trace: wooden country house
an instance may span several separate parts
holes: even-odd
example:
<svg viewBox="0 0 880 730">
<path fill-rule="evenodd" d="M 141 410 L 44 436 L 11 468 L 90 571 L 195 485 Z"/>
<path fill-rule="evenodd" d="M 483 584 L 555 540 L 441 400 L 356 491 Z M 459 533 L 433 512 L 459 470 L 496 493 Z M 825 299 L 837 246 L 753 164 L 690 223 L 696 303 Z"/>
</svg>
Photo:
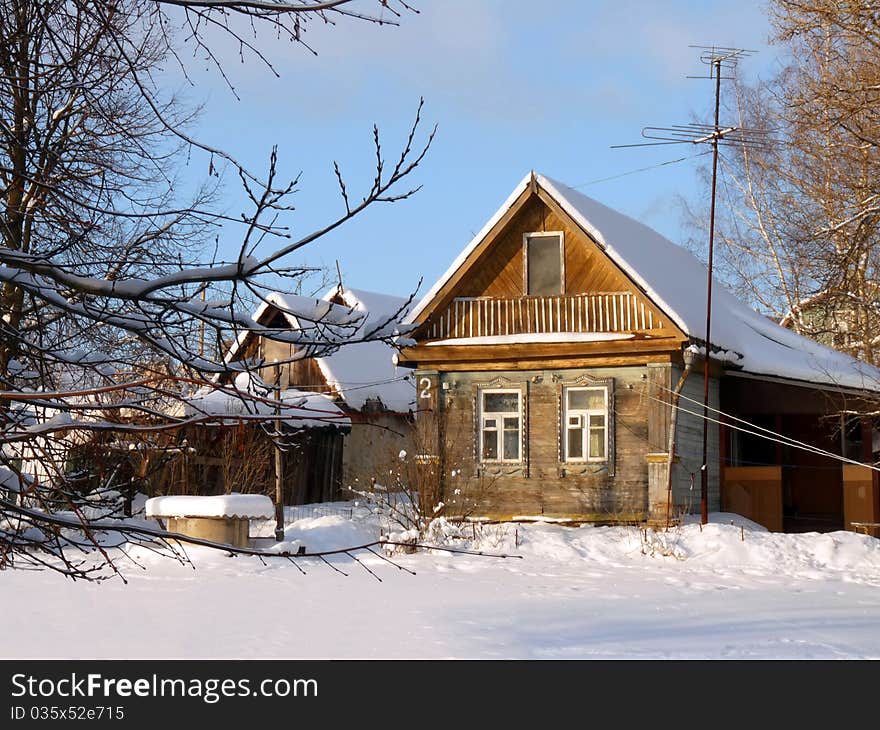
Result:
<svg viewBox="0 0 880 730">
<path fill-rule="evenodd" d="M 528 174 L 408 316 L 415 345 L 400 351 L 399 364 L 414 369 L 419 418 L 431 422 L 432 444 L 427 457 L 439 463 L 447 497 L 459 477 L 491 477 L 492 488 L 482 493 L 473 515 L 501 519 L 542 517 L 597 522 L 663 522 L 669 512 L 700 511 L 706 269 L 694 256 L 646 226 L 544 176 Z M 877 472 L 858 463 L 871 461 L 871 422 L 853 414 L 875 409 L 880 373 L 867 365 L 778 326 L 717 285 L 713 298 L 708 444 L 709 510 L 737 511 L 775 530 L 839 529 L 853 522 L 876 522 L 880 517 Z"/>
<path fill-rule="evenodd" d="M 406 443 L 412 427 L 415 393 L 411 371 L 397 368 L 392 360 L 396 349 L 384 340 L 370 339 L 371 333 L 399 324 L 411 303 L 408 299 L 357 289 L 334 287 L 317 301 L 334 306 L 337 311 L 349 311 L 361 316 L 356 329 L 349 333 L 352 341 L 326 354 L 312 354 L 307 346 L 284 340 L 284 333 L 301 331 L 302 325 L 295 313 L 303 306 L 299 300 L 294 304 L 291 296 L 280 292 L 270 293 L 252 316 L 269 334 L 261 335 L 251 331 L 234 344 L 226 358 L 228 363 L 258 374 L 264 382 L 273 384 L 279 379 L 281 387 L 326 395 L 350 420 L 350 429 L 335 442 L 329 499 L 347 499 L 353 494 L 347 487 L 363 488 L 392 462 Z"/>
</svg>

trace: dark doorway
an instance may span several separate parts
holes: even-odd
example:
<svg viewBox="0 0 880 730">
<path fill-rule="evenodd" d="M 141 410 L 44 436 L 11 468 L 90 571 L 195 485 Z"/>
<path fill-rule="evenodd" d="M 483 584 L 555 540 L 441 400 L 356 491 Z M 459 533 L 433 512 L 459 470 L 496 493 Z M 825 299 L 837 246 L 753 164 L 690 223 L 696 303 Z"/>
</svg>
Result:
<svg viewBox="0 0 880 730">
<path fill-rule="evenodd" d="M 840 463 L 836 459 L 785 445 L 782 449 L 783 477 L 783 528 L 785 532 L 799 533 L 806 532 L 826 532 L 844 529 L 843 508 L 843 487 Z M 839 453 L 841 444 L 839 421 L 835 417 L 811 415 L 787 415 L 782 418 L 782 432 L 789 437 L 834 453 Z"/>
</svg>

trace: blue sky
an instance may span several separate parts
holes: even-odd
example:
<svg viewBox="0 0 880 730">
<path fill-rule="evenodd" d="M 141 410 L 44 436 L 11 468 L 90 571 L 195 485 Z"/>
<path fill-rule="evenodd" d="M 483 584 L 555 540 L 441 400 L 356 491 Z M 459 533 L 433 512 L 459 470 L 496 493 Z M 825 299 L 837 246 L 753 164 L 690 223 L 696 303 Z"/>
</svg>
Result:
<svg viewBox="0 0 880 730">
<path fill-rule="evenodd" d="M 521 2 L 517 0 L 421 0 L 418 15 L 405 13 L 398 28 L 345 20 L 333 27 L 312 27 L 305 37 L 319 53 L 315 56 L 295 44 L 267 39 L 261 45 L 281 76 L 277 79 L 253 57 L 240 64 L 235 47 L 220 39 L 225 69 L 241 99 L 237 101 L 217 74 L 193 62 L 188 98 L 205 106 L 196 130 L 205 141 L 224 148 L 253 169 L 264 168 L 272 144 L 278 145 L 280 177 L 289 178 L 303 172 L 293 211 L 286 221 L 296 236 L 321 226 L 342 211 L 331 162 L 338 159 L 353 197 L 368 186 L 372 173 L 371 124 L 378 123 L 389 157 L 399 150 L 420 98 L 425 97 L 424 132 L 437 123 L 436 141 L 411 181 L 424 187 L 412 200 L 378 206 L 306 249 L 298 261 L 332 267 L 338 258 L 347 285 L 402 295 L 412 292 L 421 276 L 425 292 L 527 172 L 534 169 L 576 187 L 596 199 L 646 223 L 677 242 L 684 238 L 676 196 L 697 196 L 696 159 L 597 183 L 592 182 L 697 152 L 684 146 L 614 150 L 611 145 L 639 141 L 642 126 L 686 123 L 694 116 L 710 120 L 711 82 L 685 78 L 705 71 L 690 44 L 718 44 L 759 50 L 741 66 L 746 78 L 772 72 L 778 51 L 766 44 L 771 31 L 762 2 Z M 234 216 L 246 209 L 235 178 L 228 178 L 222 202 Z M 221 249 L 232 255 L 240 232 L 233 227 L 221 232 Z M 189 175 L 203 175 L 202 162 L 194 159 Z M 371 11 L 375 3 L 365 0 L 360 6 Z"/>
</svg>

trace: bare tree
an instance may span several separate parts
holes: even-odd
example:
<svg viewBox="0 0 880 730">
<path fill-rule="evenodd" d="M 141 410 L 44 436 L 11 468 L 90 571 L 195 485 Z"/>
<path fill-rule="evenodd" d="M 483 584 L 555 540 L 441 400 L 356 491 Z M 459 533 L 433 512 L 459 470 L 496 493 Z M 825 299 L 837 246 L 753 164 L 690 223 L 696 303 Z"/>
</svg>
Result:
<svg viewBox="0 0 880 730">
<path fill-rule="evenodd" d="M 880 258 L 880 97 L 880 24 L 877 3 L 785 0 L 770 3 L 777 41 L 787 60 L 775 77 L 748 86 L 739 82 L 729 104 L 729 115 L 740 125 L 769 131 L 766 147 L 744 147 L 723 159 L 723 192 L 727 213 L 720 221 L 721 252 L 732 284 L 758 308 L 801 333 L 816 338 L 875 364 L 878 359 L 878 262 Z"/>
<path fill-rule="evenodd" d="M 473 459 L 473 434 L 464 421 L 457 420 L 453 423 L 446 413 L 422 411 L 417 414 L 413 427 L 399 444 L 404 448 L 382 454 L 369 485 L 345 485 L 351 492 L 375 507 L 386 520 L 384 528 L 393 539 L 414 544 L 435 539 L 445 531 L 470 533 L 471 519 L 479 514 L 498 487 L 498 478 L 467 466 Z M 436 453 L 440 433 L 449 447 L 442 457 Z"/>
<path fill-rule="evenodd" d="M 187 69 L 178 44 L 181 37 L 193 42 L 223 70 L 209 38 L 215 29 L 236 39 L 240 50 L 271 66 L 259 47 L 260 33 L 276 33 L 302 44 L 307 23 L 349 19 L 392 24 L 409 6 L 400 1 L 250 2 L 167 0 L 74 0 L 24 1 L 0 4 L 0 184 L 0 545 L 0 565 L 49 566 L 73 577 L 104 577 L 115 569 L 98 533 L 108 530 L 162 549 L 168 544 L 147 531 L 94 522 L 83 509 L 83 493 L 68 475 L 65 461 L 71 437 L 99 432 L 144 434 L 216 417 L 210 413 L 185 416 L 177 404 L 197 387 L 217 387 L 220 374 L 247 370 L 252 364 L 223 360 L 225 347 L 248 331 L 298 344 L 298 358 L 327 353 L 356 339 L 394 340 L 400 333 L 392 321 L 363 330 L 357 312 L 304 296 L 287 298 L 302 327 L 295 333 L 260 326 L 250 317 L 250 301 L 263 299 L 279 278 L 296 283 L 309 270 L 296 260 L 297 252 L 374 204 L 405 199 L 419 188 L 403 187 L 405 178 L 421 163 L 434 134 L 420 135 L 421 104 L 401 149 L 387 162 L 377 127 L 373 129 L 376 169 L 371 185 L 355 199 L 336 165 L 341 214 L 318 229 L 294 238 L 286 222 L 296 181 L 278 182 L 274 148 L 263 175 L 244 168 L 230 152 L 206 145 L 189 132 L 196 114 L 156 81 L 160 67 L 172 59 Z M 239 221 L 212 206 L 217 193 L 213 170 L 222 163 L 235 173 L 253 208 Z M 193 152 L 206 155 L 207 181 L 190 198 L 182 200 L 176 189 L 178 166 Z M 224 260 L 204 245 L 220 227 L 240 226 L 238 253 Z M 261 398 L 245 388 L 231 388 L 257 419 L 262 412 Z M 198 347 L 197 329 L 216 347 Z"/>
</svg>

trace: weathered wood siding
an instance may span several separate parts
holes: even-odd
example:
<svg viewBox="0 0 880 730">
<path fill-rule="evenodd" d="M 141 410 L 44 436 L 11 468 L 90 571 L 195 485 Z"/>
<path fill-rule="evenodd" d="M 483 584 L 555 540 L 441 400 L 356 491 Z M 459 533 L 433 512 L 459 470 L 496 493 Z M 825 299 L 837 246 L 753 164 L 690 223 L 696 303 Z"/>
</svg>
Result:
<svg viewBox="0 0 880 730">
<path fill-rule="evenodd" d="M 294 361 L 283 367 L 282 386 L 302 390 L 331 394 L 332 390 L 328 385 L 315 359 L 309 358 Z"/>
<path fill-rule="evenodd" d="M 439 373 L 438 378 L 442 440 L 442 471 L 450 488 L 448 477 L 454 470 L 460 470 L 465 478 L 480 479 L 482 492 L 479 505 L 474 514 L 497 518 L 540 515 L 603 522 L 644 520 L 647 508 L 647 456 L 653 444 L 662 440 L 662 434 L 649 434 L 649 368 L 642 366 L 632 367 L 559 370 Z M 562 461 L 561 444 L 562 389 L 584 375 L 600 380 L 613 379 L 613 399 L 610 420 L 613 431 L 613 461 L 606 463 L 567 463 Z M 522 462 L 518 464 L 483 464 L 478 459 L 478 391 L 496 378 L 504 378 L 502 387 L 522 388 L 523 396 L 523 433 Z"/>
<path fill-rule="evenodd" d="M 594 292 L 630 292 L 637 294 L 638 290 L 632 283 L 582 231 L 555 213 L 537 196 L 533 196 L 511 220 L 477 264 L 471 268 L 456 288 L 454 295 L 458 297 L 520 297 L 524 295 L 524 268 L 523 237 L 525 233 L 548 231 L 562 231 L 564 236 L 564 295 Z M 656 308 L 645 305 L 654 322 L 667 319 Z"/>
<path fill-rule="evenodd" d="M 695 369 L 689 374 L 681 394 L 676 432 L 676 454 L 678 459 L 673 469 L 673 502 L 676 509 L 682 509 L 691 513 L 700 511 L 700 468 L 702 460 L 702 438 L 703 430 L 702 407 L 704 395 L 704 382 L 702 370 Z M 708 511 L 718 511 L 721 507 L 719 486 L 720 482 L 719 430 L 718 424 L 710 420 L 708 424 Z M 709 404 L 711 408 L 719 409 L 719 380 L 710 375 Z M 679 381 L 683 368 L 679 366 L 672 366 L 672 388 Z M 718 419 L 718 414 L 710 411 L 709 419 Z M 693 488 L 691 488 L 691 476 L 693 476 Z"/>
<path fill-rule="evenodd" d="M 291 344 L 275 341 L 265 338 L 259 338 L 259 355 L 267 363 L 258 371 L 260 376 L 267 384 L 275 384 L 275 365 L 273 361 L 278 360 L 280 364 L 282 388 L 292 388 L 327 393 L 331 391 L 315 359 L 307 358 L 291 360 L 295 353 L 295 348 Z"/>
</svg>

